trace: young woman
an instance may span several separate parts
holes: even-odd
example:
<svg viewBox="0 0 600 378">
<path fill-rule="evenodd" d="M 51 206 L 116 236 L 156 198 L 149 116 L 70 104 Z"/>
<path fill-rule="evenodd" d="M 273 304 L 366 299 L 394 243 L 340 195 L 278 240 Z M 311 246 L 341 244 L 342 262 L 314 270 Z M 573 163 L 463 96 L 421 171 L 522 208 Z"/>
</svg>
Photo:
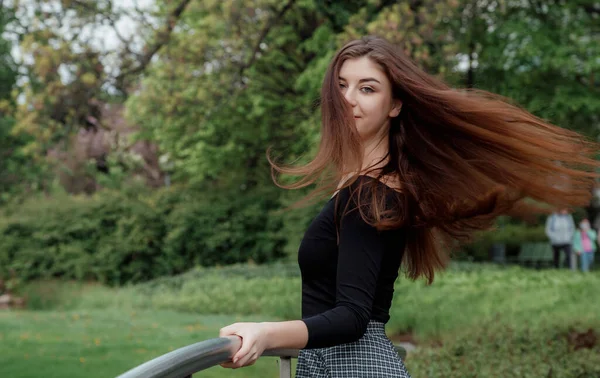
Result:
<svg viewBox="0 0 600 378">
<path fill-rule="evenodd" d="M 510 213 L 527 197 L 558 206 L 585 205 L 589 200 L 597 163 L 592 157 L 597 147 L 576 133 L 551 125 L 497 96 L 486 92 L 453 89 L 421 70 L 397 48 L 381 38 L 366 37 L 348 43 L 334 57 L 324 78 L 321 96 L 322 125 L 320 146 L 315 158 L 304 167 L 281 167 L 269 159 L 275 172 L 302 177 L 299 181 L 283 188 L 300 188 L 318 181 L 320 185 L 313 194 L 325 192 L 334 194 L 308 228 L 301 243 L 298 257 L 302 278 L 302 320 L 265 323 L 236 323 L 221 329 L 220 336 L 237 335 L 242 338 L 242 347 L 225 367 L 240 367 L 253 364 L 266 348 L 301 348 L 296 377 L 409 377 L 404 366 L 384 332 L 392 299 L 394 282 L 401 264 L 409 278 L 433 281 L 435 272 L 445 267 L 450 249 L 467 240 L 474 231 L 489 228 L 497 215 Z"/>
</svg>

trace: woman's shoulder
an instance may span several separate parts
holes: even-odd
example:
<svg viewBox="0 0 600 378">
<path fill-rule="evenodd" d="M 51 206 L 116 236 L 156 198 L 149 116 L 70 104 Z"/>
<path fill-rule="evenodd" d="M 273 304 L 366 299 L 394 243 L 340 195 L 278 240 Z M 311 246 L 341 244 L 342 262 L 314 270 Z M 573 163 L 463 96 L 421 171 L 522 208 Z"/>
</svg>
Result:
<svg viewBox="0 0 600 378">
<path fill-rule="evenodd" d="M 334 197 L 336 213 L 341 215 L 342 217 L 349 214 L 360 214 L 364 221 L 371 225 L 378 224 L 383 221 L 387 222 L 385 228 L 386 229 L 397 229 L 401 227 L 395 226 L 391 228 L 388 225 L 390 221 L 395 222 L 405 216 L 405 200 L 401 188 L 398 184 L 399 180 L 394 180 L 391 178 L 382 178 L 369 175 L 356 175 L 338 190 Z"/>
<path fill-rule="evenodd" d="M 392 177 L 378 177 L 371 175 L 358 174 L 351 177 L 338 185 L 338 189 L 332 198 L 337 196 L 339 201 L 343 203 L 353 202 L 356 206 L 360 203 L 363 206 L 370 204 L 374 195 L 385 202 L 385 207 L 389 208 L 391 204 L 397 202 L 398 194 L 402 193 L 401 188 L 399 184 L 399 180 Z"/>
<path fill-rule="evenodd" d="M 369 174 L 365 174 L 363 175 L 359 175 L 359 178 L 366 180 L 375 182 L 378 185 L 387 190 L 393 190 L 391 191 L 401 192 L 402 187 L 400 181 L 399 177 L 396 175 L 391 175 L 377 176 Z"/>
<path fill-rule="evenodd" d="M 360 174 L 349 174 L 344 176 L 340 181 L 337 187 L 336 193 L 337 192 L 345 188 L 355 188 L 363 184 L 374 184 L 381 188 L 401 192 L 402 186 L 399 177 L 396 175 L 386 175 L 380 176 L 370 173 L 362 173 Z"/>
</svg>

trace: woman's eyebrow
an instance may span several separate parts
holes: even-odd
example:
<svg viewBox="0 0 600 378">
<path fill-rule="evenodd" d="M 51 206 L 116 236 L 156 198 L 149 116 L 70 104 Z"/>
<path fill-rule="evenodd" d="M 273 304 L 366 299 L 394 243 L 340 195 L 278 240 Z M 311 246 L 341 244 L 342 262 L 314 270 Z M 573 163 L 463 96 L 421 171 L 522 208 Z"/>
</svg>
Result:
<svg viewBox="0 0 600 378">
<path fill-rule="evenodd" d="M 369 77 L 370 78 L 364 78 L 359 80 L 359 83 L 367 82 L 372 81 L 381 84 L 377 79 Z M 340 76 L 339 79 L 340 80 L 346 81 L 346 79 Z"/>
</svg>

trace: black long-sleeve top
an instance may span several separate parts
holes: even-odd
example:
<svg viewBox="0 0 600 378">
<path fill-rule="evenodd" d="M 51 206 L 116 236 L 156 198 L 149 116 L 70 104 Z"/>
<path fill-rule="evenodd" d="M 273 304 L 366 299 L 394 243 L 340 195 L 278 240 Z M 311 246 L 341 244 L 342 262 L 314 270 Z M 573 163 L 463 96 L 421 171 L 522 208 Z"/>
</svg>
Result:
<svg viewBox="0 0 600 378">
<path fill-rule="evenodd" d="M 368 176 L 360 176 L 352 185 L 339 191 L 337 195 L 330 199 L 309 226 L 300 245 L 298 257 L 302 280 L 302 318 L 308 329 L 308 342 L 305 348 L 322 348 L 356 341 L 364 335 L 369 319 L 387 323 L 394 290 L 394 283 L 397 277 L 406 242 L 406 231 L 402 228 L 395 230 L 379 231 L 364 221 L 357 207 L 357 200 L 354 191 L 361 180 L 377 180 L 376 184 L 385 190 L 392 190 L 376 179 Z M 337 237 L 336 220 L 339 227 L 339 246 Z M 363 205 L 365 200 L 361 199 L 360 204 Z"/>
</svg>

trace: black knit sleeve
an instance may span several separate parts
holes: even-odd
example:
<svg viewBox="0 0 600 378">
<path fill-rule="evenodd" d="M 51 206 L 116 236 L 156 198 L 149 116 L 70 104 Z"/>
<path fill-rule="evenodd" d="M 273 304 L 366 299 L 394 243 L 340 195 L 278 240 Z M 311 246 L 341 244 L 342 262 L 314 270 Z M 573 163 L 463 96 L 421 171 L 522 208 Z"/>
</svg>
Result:
<svg viewBox="0 0 600 378">
<path fill-rule="evenodd" d="M 363 220 L 354 198 L 350 196 L 350 188 L 346 188 L 339 192 L 339 208 L 344 210 L 349 201 L 350 205 L 340 219 L 339 240 L 339 251 L 337 265 L 336 294 L 336 306 L 332 309 L 312 317 L 304 319 L 309 335 L 308 343 L 306 348 L 318 348 L 342 344 L 355 341 L 361 338 L 364 334 L 371 315 L 371 311 L 376 291 L 378 278 L 385 250 L 382 233 Z"/>
</svg>

